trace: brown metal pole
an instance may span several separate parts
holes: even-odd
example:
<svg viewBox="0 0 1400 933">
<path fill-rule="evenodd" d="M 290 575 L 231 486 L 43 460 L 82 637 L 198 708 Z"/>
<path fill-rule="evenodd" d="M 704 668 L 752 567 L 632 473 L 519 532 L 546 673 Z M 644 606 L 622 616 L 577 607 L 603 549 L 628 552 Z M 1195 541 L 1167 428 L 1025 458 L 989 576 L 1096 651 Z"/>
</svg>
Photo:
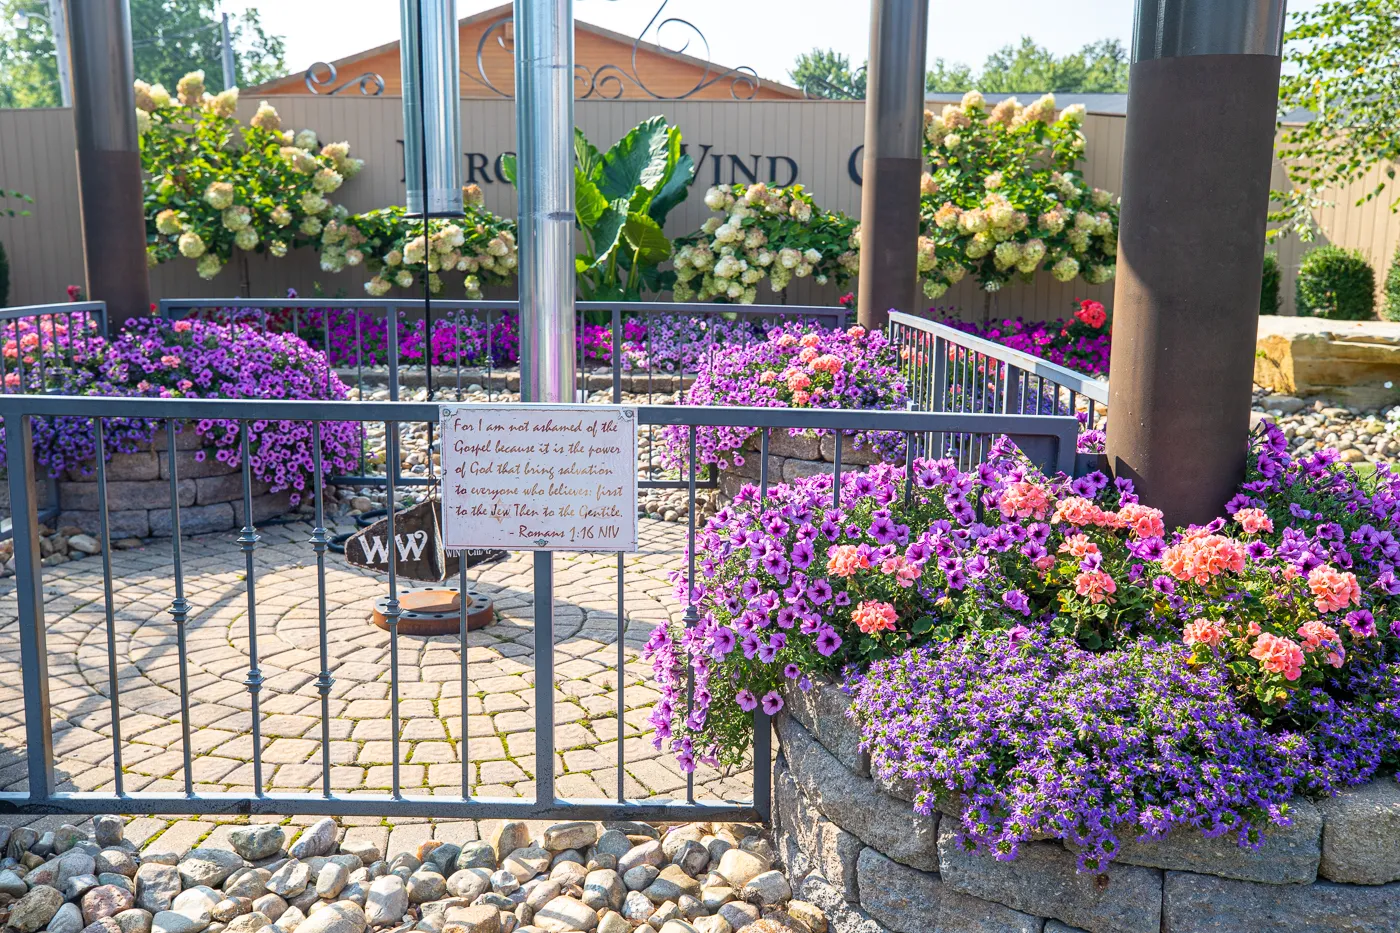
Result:
<svg viewBox="0 0 1400 933">
<path fill-rule="evenodd" d="M 128 0 L 67 0 L 72 50 L 73 92 L 82 225 L 88 298 L 108 302 L 110 320 L 119 322 L 130 316 L 149 314 L 150 297 L 145 251 L 146 239 L 138 136 L 135 119 L 134 78 Z"/>
<path fill-rule="evenodd" d="M 1169 524 L 1207 523 L 1235 492 L 1244 472 L 1283 28 L 1283 0 L 1139 0 L 1126 131 L 1111 367 L 1107 452 L 1114 474 L 1132 479 L 1144 501 L 1164 510 Z"/>
<path fill-rule="evenodd" d="M 917 256 L 919 220 L 928 0 L 874 0 L 872 7 L 863 159 L 860 268 L 858 300 L 859 322 L 870 328 L 884 326 L 890 308 L 912 313 L 918 307 Z"/>
</svg>

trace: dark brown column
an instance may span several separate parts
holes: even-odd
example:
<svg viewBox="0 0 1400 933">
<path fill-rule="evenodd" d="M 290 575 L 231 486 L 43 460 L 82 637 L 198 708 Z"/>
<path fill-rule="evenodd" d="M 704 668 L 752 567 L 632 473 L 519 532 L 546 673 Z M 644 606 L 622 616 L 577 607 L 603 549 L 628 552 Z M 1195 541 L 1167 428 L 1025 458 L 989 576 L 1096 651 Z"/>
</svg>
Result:
<svg viewBox="0 0 1400 933">
<path fill-rule="evenodd" d="M 1170 524 L 1205 523 L 1220 514 L 1244 472 L 1279 73 L 1283 0 L 1140 0 L 1130 81 L 1115 297 L 1107 449 L 1113 473 L 1132 479 L 1145 502 L 1163 509 Z"/>
<path fill-rule="evenodd" d="M 74 114 L 88 298 L 107 302 L 113 328 L 127 317 L 149 313 L 150 294 L 146 268 L 145 231 L 138 135 L 135 122 L 134 81 L 128 0 L 68 0 L 72 58 Z"/>
<path fill-rule="evenodd" d="M 858 305 L 860 322 L 869 328 L 883 326 L 890 308 L 911 313 L 917 309 L 920 295 L 917 280 L 917 252 L 924 101 L 924 83 L 927 34 L 928 0 L 872 0 L 863 161 L 860 266 Z"/>
</svg>

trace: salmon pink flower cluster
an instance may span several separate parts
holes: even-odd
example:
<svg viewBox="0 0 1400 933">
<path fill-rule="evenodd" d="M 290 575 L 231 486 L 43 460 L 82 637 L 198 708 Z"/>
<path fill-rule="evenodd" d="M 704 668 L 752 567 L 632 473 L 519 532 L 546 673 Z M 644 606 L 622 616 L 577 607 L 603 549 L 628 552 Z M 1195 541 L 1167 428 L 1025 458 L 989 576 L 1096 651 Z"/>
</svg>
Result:
<svg viewBox="0 0 1400 933">
<path fill-rule="evenodd" d="M 1324 795 L 1394 767 L 1400 754 L 1400 477 L 1383 466 L 1364 478 L 1326 451 L 1295 460 L 1278 429 L 1266 424 L 1251 442 L 1247 480 L 1214 522 L 1175 529 L 1122 478 L 1045 476 L 1003 437 L 971 471 L 947 459 L 915 459 L 907 466 L 883 463 L 807 478 L 761 490 L 747 485 L 696 533 L 695 579 L 677 578 L 676 598 L 694 607 L 692 626 L 661 625 L 646 648 L 664 690 L 651 720 L 659 747 L 669 748 L 682 764 L 739 765 L 767 695 L 790 696 L 820 678 L 843 679 L 856 696 L 855 715 L 878 775 L 909 782 L 922 813 L 966 799 L 958 815 L 962 839 L 1009 859 L 1026 839 L 1050 837 L 1075 842 L 1083 870 L 1100 870 L 1113 857 L 1120 832 L 1155 838 L 1182 826 L 1256 847 L 1268 827 L 1287 823 L 1283 803 L 1296 792 Z M 801 334 L 793 337 L 777 372 L 801 349 Z"/>
</svg>

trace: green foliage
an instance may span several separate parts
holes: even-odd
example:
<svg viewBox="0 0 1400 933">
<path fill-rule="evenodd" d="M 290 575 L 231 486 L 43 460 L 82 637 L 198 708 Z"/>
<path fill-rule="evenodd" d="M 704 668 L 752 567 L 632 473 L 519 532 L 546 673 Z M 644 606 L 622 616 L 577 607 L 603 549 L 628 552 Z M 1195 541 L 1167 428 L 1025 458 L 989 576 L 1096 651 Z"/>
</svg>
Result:
<svg viewBox="0 0 1400 933">
<path fill-rule="evenodd" d="M 933 67 L 926 71 L 925 87 L 927 92 L 940 92 L 961 93 L 977 85 L 976 79 L 970 67 L 960 62 L 947 62 L 941 58 L 934 60 Z"/>
<path fill-rule="evenodd" d="M 1283 126 L 1277 152 L 1287 170 L 1292 190 L 1273 193 L 1276 206 L 1269 219 L 1280 225 L 1269 233 L 1272 238 L 1295 233 L 1308 242 L 1317 234 L 1312 210 L 1327 203 L 1323 193 L 1358 181 L 1377 165 L 1384 166 L 1383 178 L 1356 201 L 1357 205 L 1381 196 L 1395 175 L 1394 163 L 1400 162 L 1400 73 L 1400 0 L 1327 0 L 1311 10 L 1294 14 L 1292 27 L 1286 35 L 1285 59 L 1280 87 L 1280 114 L 1303 108 L 1312 116 L 1305 122 Z M 1400 210 L 1400 199 L 1392 199 L 1391 211 Z"/>
<path fill-rule="evenodd" d="M 1396 252 L 1390 263 L 1385 282 L 1381 318 L 1390 321 L 1400 321 L 1400 247 Z"/>
<path fill-rule="evenodd" d="M 1025 108 L 1012 97 L 988 110 L 979 92 L 965 94 L 962 105 L 947 105 L 938 116 L 926 112 L 924 153 L 932 171 L 923 177 L 918 269 L 926 297 L 937 298 L 970 271 L 985 291 L 995 292 L 1017 277 L 1028 281 L 1038 269 L 1048 269 L 1058 281 L 1069 282 L 1078 276 L 1095 285 L 1111 279 L 1115 270 L 1118 217 L 1117 199 L 1112 193 L 1086 185 L 1079 167 L 1086 141 L 1081 130 L 1083 106 L 1069 107 L 1056 116 L 1054 97 L 1048 94 Z"/>
<path fill-rule="evenodd" d="M 203 69 L 209 76 L 222 76 L 220 17 L 215 0 L 131 0 L 131 20 L 135 73 L 169 86 L 189 71 Z M 0 107 L 58 107 L 61 100 L 52 30 L 46 21 L 47 5 L 40 0 L 0 0 Z M 255 10 L 250 9 L 229 18 L 234 47 L 237 84 L 242 87 L 257 84 L 285 73 L 283 38 L 266 33 Z M 26 30 L 17 30 L 12 19 L 20 11 L 32 15 Z"/>
<path fill-rule="evenodd" d="M 204 93 L 202 75 L 196 71 L 179 79 L 177 101 L 161 86 L 136 82 L 149 262 L 152 266 L 181 255 L 197 261 L 200 275 L 211 279 L 238 249 L 284 256 L 289 248 L 316 242 L 328 220 L 343 214 L 327 197 L 364 166 L 361 160 L 350 158 L 348 143 L 334 143 L 321 147 L 314 131 L 282 131 L 277 111 L 264 102 L 246 127 L 233 115 L 238 101 L 236 88 L 210 98 Z"/>
<path fill-rule="evenodd" d="M 1087 44 L 1078 51 L 1060 58 L 1028 36 L 1023 36 L 1018 45 L 1007 45 L 988 57 L 974 86 L 985 93 L 1008 93 L 1041 91 L 1071 93 L 1124 93 L 1127 89 L 1129 54 L 1119 39 L 1105 39 Z"/>
<path fill-rule="evenodd" d="M 676 274 L 658 268 L 671 254 L 671 244 L 662 231 L 669 212 L 684 200 L 695 175 L 693 159 L 680 151 L 681 131 L 656 115 L 633 128 L 606 152 L 601 152 L 579 131 L 575 129 L 575 214 L 584 235 L 586 251 L 575 256 L 579 292 L 584 300 L 640 301 L 644 290 L 655 294 L 672 288 Z M 503 160 L 504 175 L 514 184 L 516 177 L 516 160 L 509 156 Z"/>
<path fill-rule="evenodd" d="M 10 286 L 10 267 L 8 257 L 2 242 L 0 242 L 0 308 L 7 307 L 8 303 Z"/>
<path fill-rule="evenodd" d="M 1296 305 L 1298 315 L 1341 320 L 1362 320 L 1374 317 L 1375 283 L 1374 271 L 1360 252 L 1328 244 L 1312 250 L 1302 260 L 1296 284 Z"/>
<path fill-rule="evenodd" d="M 0 199 L 14 199 L 26 204 L 33 204 L 33 198 L 18 191 L 11 191 L 0 188 Z M 0 207 L 0 216 L 21 217 L 29 216 L 31 212 L 27 209 L 23 208 Z"/>
<path fill-rule="evenodd" d="M 864 99 L 866 91 L 866 67 L 862 65 L 852 71 L 848 56 L 831 49 L 814 49 L 810 52 L 800 54 L 789 74 L 790 80 L 809 97 L 847 100 Z"/>
<path fill-rule="evenodd" d="M 1259 314 L 1264 315 L 1276 315 L 1280 307 L 1281 272 L 1278 260 L 1277 253 L 1265 253 L 1262 270 L 1262 284 Z"/>
</svg>

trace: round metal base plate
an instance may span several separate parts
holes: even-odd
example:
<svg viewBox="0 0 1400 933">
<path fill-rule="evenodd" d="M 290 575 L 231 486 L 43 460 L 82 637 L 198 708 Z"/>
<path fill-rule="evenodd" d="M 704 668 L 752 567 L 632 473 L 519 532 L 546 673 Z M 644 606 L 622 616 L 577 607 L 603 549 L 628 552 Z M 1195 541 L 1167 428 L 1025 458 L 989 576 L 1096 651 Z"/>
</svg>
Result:
<svg viewBox="0 0 1400 933">
<path fill-rule="evenodd" d="M 460 608 L 459 595 L 455 590 L 425 589 L 406 592 L 399 597 L 400 613 L 397 627 L 400 634 L 414 636 L 454 635 L 460 633 Z M 473 590 L 468 590 L 467 630 L 474 630 L 490 625 L 495 621 L 493 604 L 490 598 Z M 389 630 L 384 614 L 388 600 L 387 596 L 377 600 L 369 620 L 381 629 Z"/>
</svg>

